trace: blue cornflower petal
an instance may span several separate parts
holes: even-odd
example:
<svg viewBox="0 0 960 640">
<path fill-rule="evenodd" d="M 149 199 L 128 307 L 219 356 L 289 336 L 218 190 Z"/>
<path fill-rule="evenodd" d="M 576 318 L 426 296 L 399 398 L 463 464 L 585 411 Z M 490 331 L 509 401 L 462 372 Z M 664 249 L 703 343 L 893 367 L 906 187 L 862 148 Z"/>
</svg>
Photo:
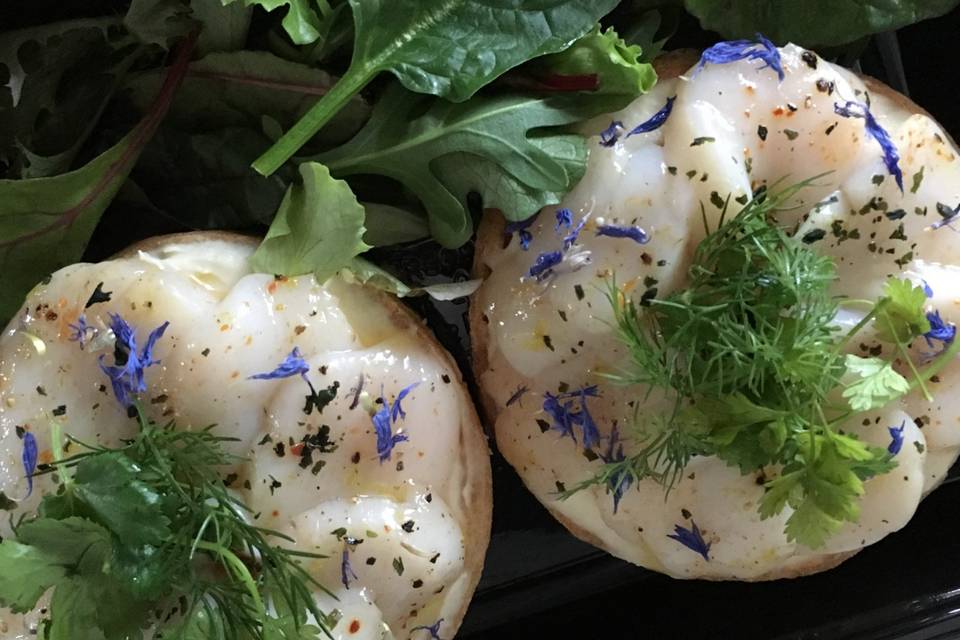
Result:
<svg viewBox="0 0 960 640">
<path fill-rule="evenodd" d="M 568 436 L 576 442 L 576 436 L 573 429 L 575 420 L 571 411 L 573 404 L 572 402 L 561 403 L 559 397 L 554 395 L 547 391 L 544 395 L 543 409 L 551 418 L 553 422 L 552 428 L 561 433 L 562 438 Z"/>
<path fill-rule="evenodd" d="M 903 435 L 903 431 L 905 427 L 905 421 L 898 427 L 888 427 L 888 430 L 891 437 L 891 441 L 887 449 L 890 454 L 897 455 L 902 448 L 904 436 Z"/>
<path fill-rule="evenodd" d="M 78 342 L 82 351 L 85 347 L 88 334 L 95 336 L 97 332 L 97 329 L 88 325 L 85 315 L 82 314 L 78 317 L 76 325 L 72 323 L 68 325 L 72 332 L 68 339 L 73 342 Z"/>
<path fill-rule="evenodd" d="M 529 229 L 535 220 L 537 216 L 535 215 L 527 219 L 519 222 L 511 222 L 506 225 L 505 232 L 508 236 L 517 233 L 521 247 L 524 251 L 528 250 L 533 237 Z"/>
<path fill-rule="evenodd" d="M 953 230 L 952 224 L 957 221 L 960 216 L 960 204 L 958 204 L 956 208 L 952 210 L 952 214 L 945 215 L 941 212 L 942 219 L 931 224 L 930 228 L 935 230 L 945 226 L 950 226 Z M 951 211 L 948 206 L 944 208 L 948 211 Z M 938 212 L 940 211 L 940 207 L 938 206 Z"/>
<path fill-rule="evenodd" d="M 925 294 L 928 299 L 933 297 L 934 293 L 932 289 L 926 280 L 922 280 L 923 289 Z"/>
<path fill-rule="evenodd" d="M 566 252 L 575 244 L 581 231 L 585 225 L 588 217 L 585 214 L 579 221 L 575 227 L 564 238 L 563 250 Z"/>
<path fill-rule="evenodd" d="M 626 136 L 627 137 L 637 134 L 650 132 L 659 128 L 664 124 L 671 113 L 676 96 L 667 98 L 665 105 L 647 120 L 630 131 Z"/>
<path fill-rule="evenodd" d="M 711 544 L 705 541 L 696 523 L 691 520 L 692 529 L 687 529 L 679 525 L 675 525 L 674 534 L 668 534 L 667 537 L 675 540 L 691 550 L 701 555 L 706 561 L 710 561 L 709 554 Z"/>
<path fill-rule="evenodd" d="M 639 244 L 646 244 L 649 240 L 649 236 L 643 229 L 638 226 L 632 226 L 609 224 L 601 224 L 597 226 L 596 235 L 614 238 L 628 238 Z"/>
<path fill-rule="evenodd" d="M 556 221 L 555 230 L 559 231 L 562 226 L 564 226 L 569 229 L 572 225 L 572 211 L 567 208 L 561 208 L 556 210 Z"/>
<path fill-rule="evenodd" d="M 29 431 L 24 433 L 22 441 L 22 462 L 26 479 L 28 484 L 28 497 L 32 494 L 33 486 L 33 474 L 36 469 L 38 457 L 38 451 L 35 436 Z"/>
<path fill-rule="evenodd" d="M 903 192 L 903 179 L 902 172 L 899 166 L 899 154 L 895 145 L 887 132 L 877 121 L 866 104 L 854 101 L 846 101 L 846 104 L 835 103 L 834 108 L 836 114 L 849 118 L 862 118 L 865 122 L 865 129 L 879 144 L 883 153 L 884 163 L 889 173 L 894 176 L 899 189 Z"/>
<path fill-rule="evenodd" d="M 307 380 L 306 374 L 309 372 L 310 368 L 296 345 L 293 349 L 275 369 L 269 372 L 252 375 L 248 379 L 266 380 L 286 378 L 298 375 Z"/>
<path fill-rule="evenodd" d="M 349 548 L 347 544 L 344 544 L 341 561 L 341 581 L 345 588 L 349 590 L 350 586 L 350 579 L 356 580 L 359 578 L 352 569 L 349 557 Z"/>
<path fill-rule="evenodd" d="M 534 263 L 529 270 L 530 277 L 536 277 L 538 281 L 544 279 L 552 268 L 560 264 L 563 257 L 562 251 L 551 251 L 542 253 L 538 255 Z"/>
<path fill-rule="evenodd" d="M 553 422 L 552 428 L 560 433 L 562 438 L 568 436 L 577 442 L 574 426 L 580 427 L 583 434 L 583 441 L 584 447 L 589 449 L 599 444 L 600 438 L 599 431 L 587 407 L 587 397 L 599 397 L 597 385 L 592 385 L 578 390 L 555 395 L 549 392 L 545 393 L 542 408 L 551 418 Z M 574 409 L 574 399 L 578 399 L 580 403 L 579 411 Z"/>
<path fill-rule="evenodd" d="M 398 417 L 405 420 L 406 414 L 401 405 L 402 400 L 416 387 L 421 383 L 419 381 L 411 384 L 401 390 L 394 401 L 391 413 L 391 418 L 393 422 L 397 421 Z"/>
<path fill-rule="evenodd" d="M 624 493 L 631 486 L 633 478 L 626 469 L 622 469 L 609 477 L 607 487 L 612 495 L 614 504 L 613 509 L 615 515 L 617 512 L 619 503 Z M 619 430 L 617 426 L 614 426 L 611 432 L 606 453 L 601 453 L 600 456 L 603 461 L 608 464 L 622 462 L 625 458 L 623 446 L 619 439 Z"/>
<path fill-rule="evenodd" d="M 930 324 L 931 328 L 924 336 L 929 347 L 933 347 L 933 341 L 938 341 L 947 344 L 952 343 L 956 336 L 957 328 L 952 324 L 947 323 L 942 319 L 938 310 L 931 312 L 927 312 L 926 316 Z"/>
<path fill-rule="evenodd" d="M 725 64 L 745 59 L 754 60 L 762 60 L 765 64 L 758 69 L 771 68 L 776 72 L 780 81 L 785 78 L 779 51 L 775 45 L 765 37 L 758 33 L 755 41 L 745 40 L 737 40 L 720 42 L 710 47 L 704 51 L 694 73 L 696 74 L 707 64 Z"/>
<path fill-rule="evenodd" d="M 132 406 L 132 396 L 146 391 L 145 369 L 160 362 L 153 359 L 153 351 L 157 342 L 169 325 L 167 321 L 152 331 L 142 352 L 138 354 L 135 331 L 120 315 L 111 313 L 111 330 L 115 336 L 114 355 L 114 365 L 106 365 L 104 354 L 99 357 L 98 362 L 101 369 L 110 379 L 113 392 L 119 403 L 125 407 Z"/>
<path fill-rule="evenodd" d="M 611 121 L 609 126 L 599 134 L 600 138 L 600 145 L 606 147 L 611 147 L 619 140 L 619 131 L 623 129 L 623 123 L 620 121 Z"/>
<path fill-rule="evenodd" d="M 411 633 L 422 630 L 428 632 L 431 640 L 441 640 L 439 633 L 440 627 L 444 620 L 443 618 L 439 618 L 433 625 L 427 626 L 416 626 L 411 629 Z"/>
</svg>

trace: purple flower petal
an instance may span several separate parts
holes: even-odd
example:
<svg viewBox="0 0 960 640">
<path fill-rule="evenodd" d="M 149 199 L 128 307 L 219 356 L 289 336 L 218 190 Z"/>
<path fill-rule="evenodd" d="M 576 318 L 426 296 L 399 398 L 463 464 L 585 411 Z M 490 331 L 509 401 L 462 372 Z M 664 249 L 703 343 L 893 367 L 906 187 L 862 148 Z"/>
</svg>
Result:
<svg viewBox="0 0 960 640">
<path fill-rule="evenodd" d="M 22 462 L 26 479 L 28 484 L 28 497 L 32 494 L 33 486 L 33 475 L 36 469 L 38 457 L 38 451 L 35 437 L 30 431 L 24 433 L 22 441 Z"/>
<path fill-rule="evenodd" d="M 887 449 L 890 454 L 897 455 L 900 451 L 902 447 L 904 438 L 903 433 L 905 426 L 905 422 L 903 421 L 899 427 L 888 427 L 888 430 L 891 437 L 891 441 Z"/>
<path fill-rule="evenodd" d="M 350 563 L 349 554 L 349 548 L 347 544 L 344 544 L 341 561 L 341 581 L 345 588 L 349 590 L 350 586 L 350 579 L 357 580 L 358 576 L 353 571 Z"/>
<path fill-rule="evenodd" d="M 555 230 L 559 231 L 561 227 L 565 227 L 569 229 L 572 225 L 572 211 L 567 208 L 561 208 L 556 210 L 555 217 L 556 215 L 556 221 Z"/>
<path fill-rule="evenodd" d="M 646 244 L 649 240 L 649 236 L 643 229 L 638 226 L 632 226 L 609 224 L 598 225 L 596 235 L 614 238 L 628 238 L 639 244 Z"/>
<path fill-rule="evenodd" d="M 667 98 L 665 105 L 647 120 L 630 131 L 626 136 L 627 137 L 638 134 L 651 132 L 661 127 L 667 120 L 671 113 L 676 96 Z"/>
<path fill-rule="evenodd" d="M 712 543 L 706 543 L 696 523 L 691 520 L 692 528 L 688 530 L 680 525 L 675 525 L 674 534 L 668 534 L 667 537 L 675 540 L 691 550 L 701 555 L 706 561 L 710 561 L 709 552 Z"/>
<path fill-rule="evenodd" d="M 765 64 L 758 69 L 771 68 L 776 72 L 781 82 L 785 77 L 778 48 L 773 43 L 760 34 L 756 34 L 756 41 L 738 40 L 719 42 L 704 51 L 694 73 L 696 74 L 707 64 L 724 64 L 746 59 L 753 60 L 762 60 Z"/>
<path fill-rule="evenodd" d="M 620 121 L 611 121 L 610 125 L 599 134 L 600 138 L 600 145 L 606 147 L 611 147 L 619 140 L 619 133 L 623 128 L 623 123 Z"/>
<path fill-rule="evenodd" d="M 901 193 L 904 191 L 902 171 L 899 167 L 899 154 L 895 145 L 887 132 L 877 121 L 865 103 L 847 100 L 845 104 L 835 103 L 834 107 L 835 113 L 844 117 L 864 119 L 866 132 L 875 139 L 880 146 L 883 153 L 884 163 L 889 173 L 894 176 Z"/>
<path fill-rule="evenodd" d="M 115 337 L 114 354 L 114 365 L 106 365 L 104 354 L 99 357 L 98 362 L 101 369 L 109 378 L 115 396 L 120 404 L 125 407 L 131 407 L 133 400 L 132 396 L 146 392 L 145 369 L 160 362 L 153 359 L 153 351 L 157 342 L 169 325 L 167 321 L 152 331 L 142 352 L 138 354 L 135 330 L 119 315 L 110 313 L 111 329 Z"/>
<path fill-rule="evenodd" d="M 527 219 L 519 222 L 511 222 L 506 225 L 504 230 L 505 234 L 510 235 L 517 233 L 521 247 L 524 251 L 528 250 L 533 237 L 529 229 L 538 216 L 535 215 Z"/>
<path fill-rule="evenodd" d="M 612 495 L 614 504 L 613 509 L 615 515 L 617 512 L 619 503 L 624 493 L 631 486 L 633 478 L 625 468 L 610 476 L 608 480 L 608 490 Z M 617 426 L 614 426 L 610 434 L 607 451 L 600 454 L 601 459 L 608 464 L 625 461 L 623 445 L 619 440 L 619 430 Z"/>
<path fill-rule="evenodd" d="M 416 626 L 411 629 L 411 633 L 422 630 L 428 632 L 430 640 L 441 640 L 439 633 L 440 627 L 444 620 L 443 618 L 439 618 L 433 625 L 427 626 Z"/>
<path fill-rule="evenodd" d="M 401 405 L 402 400 L 416 387 L 421 383 L 419 381 L 411 384 L 401 390 L 394 401 L 391 413 L 391 418 L 393 422 L 397 421 L 398 417 L 405 420 L 406 414 Z"/>
<path fill-rule="evenodd" d="M 92 337 L 97 334 L 97 329 L 88 325 L 85 315 L 82 314 L 78 317 L 76 325 L 72 323 L 68 325 L 72 332 L 68 339 L 73 342 L 78 342 L 81 350 L 84 350 L 88 334 Z"/>
<path fill-rule="evenodd" d="M 539 281 L 545 278 L 553 267 L 559 265 L 563 258 L 562 251 L 551 251 L 542 253 L 538 255 L 534 263 L 529 270 L 529 275 L 536 278 Z"/>
<path fill-rule="evenodd" d="M 264 380 L 281 379 L 299 375 L 307 380 L 306 374 L 309 372 L 310 368 L 296 345 L 293 349 L 276 368 L 269 372 L 252 375 L 248 379 Z"/>
</svg>

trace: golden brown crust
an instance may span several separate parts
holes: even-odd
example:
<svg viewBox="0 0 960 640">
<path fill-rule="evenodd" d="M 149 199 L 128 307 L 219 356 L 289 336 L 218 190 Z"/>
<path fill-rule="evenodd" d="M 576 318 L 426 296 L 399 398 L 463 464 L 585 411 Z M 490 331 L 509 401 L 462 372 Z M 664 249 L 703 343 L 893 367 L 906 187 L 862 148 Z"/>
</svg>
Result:
<svg viewBox="0 0 960 640">
<path fill-rule="evenodd" d="M 473 271 L 473 277 L 485 279 L 492 273 L 487 261 L 489 257 L 505 248 L 505 219 L 498 210 L 486 210 L 477 231 Z M 800 577 L 832 569 L 856 554 L 859 550 L 816 556 L 811 556 L 745 581 L 754 582 Z M 480 298 L 482 288 L 472 295 L 469 316 L 470 333 L 475 377 L 479 382 L 483 373 L 489 369 L 488 348 L 489 333 L 486 329 L 482 308 L 476 303 Z M 664 79 L 675 78 L 688 70 L 698 61 L 699 53 L 691 49 L 683 49 L 662 54 L 654 63 L 658 76 Z M 917 113 L 930 114 L 906 97 L 872 77 L 860 76 L 870 91 L 888 98 L 900 108 Z M 600 548 L 605 548 L 601 540 L 552 508 L 550 504 L 543 504 L 554 517 L 578 539 Z M 480 397 L 484 419 L 496 436 L 495 424 L 499 412 L 496 403 L 481 383 Z M 723 580 L 719 578 L 701 577 L 708 580 Z"/>
<path fill-rule="evenodd" d="M 456 373 L 462 411 L 461 425 L 462 463 L 465 470 L 465 485 L 463 489 L 467 507 L 462 510 L 464 543 L 464 567 L 470 578 L 470 583 L 455 615 L 445 617 L 444 628 L 451 637 L 461 624 L 481 575 L 487 548 L 489 543 L 492 517 L 492 478 L 489 458 L 490 450 L 482 426 L 464 382 L 460 371 L 451 355 L 441 346 L 423 320 L 396 298 L 380 290 L 368 289 L 367 294 L 386 309 L 392 323 L 400 330 L 413 332 L 417 340 L 428 348 L 429 353 L 444 363 L 448 369 Z M 121 258 L 133 256 L 139 251 L 155 251 L 169 245 L 219 240 L 223 242 L 255 246 L 261 242 L 259 238 L 228 232 L 210 231 L 175 234 L 150 238 L 130 246 L 114 257 Z"/>
</svg>

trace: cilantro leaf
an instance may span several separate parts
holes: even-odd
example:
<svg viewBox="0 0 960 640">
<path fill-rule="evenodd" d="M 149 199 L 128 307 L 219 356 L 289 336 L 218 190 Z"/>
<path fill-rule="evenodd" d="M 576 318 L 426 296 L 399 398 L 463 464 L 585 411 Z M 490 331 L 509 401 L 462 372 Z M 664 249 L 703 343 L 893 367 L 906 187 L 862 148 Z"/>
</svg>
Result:
<svg viewBox="0 0 960 640">
<path fill-rule="evenodd" d="M 905 344 L 930 330 L 930 325 L 925 313 L 926 295 L 922 287 L 916 286 L 906 280 L 891 278 L 885 283 L 884 296 L 877 305 L 878 320 L 877 318 L 878 336 L 882 341 L 899 344 Z"/>
<path fill-rule="evenodd" d="M 640 46 L 627 44 L 611 26 L 602 32 L 599 26 L 575 42 L 573 46 L 561 52 L 538 59 L 535 64 L 544 73 L 561 76 L 583 76 L 596 78 L 596 92 L 628 95 L 635 96 L 649 91 L 656 82 L 657 76 L 651 64 L 639 61 L 642 51 Z"/>
<path fill-rule="evenodd" d="M 804 499 L 787 520 L 785 531 L 788 541 L 795 541 L 814 549 L 822 547 L 828 538 L 839 530 L 843 522 L 830 516 L 821 509 L 814 500 Z"/>
<path fill-rule="evenodd" d="M 585 169 L 586 147 L 582 137 L 550 130 L 624 104 L 623 96 L 597 96 L 587 99 L 568 96 L 545 98 L 511 95 L 475 98 L 460 105 L 412 94 L 395 85 L 382 96 L 369 122 L 351 142 L 312 158 L 323 163 L 338 177 L 360 174 L 384 175 L 399 181 L 415 193 L 424 204 L 433 236 L 443 245 L 453 247 L 463 244 L 473 232 L 472 219 L 467 210 L 466 195 L 473 190 L 479 192 L 486 206 L 496 206 L 518 221 L 529 217 L 545 205 L 555 203 L 578 182 Z"/>
<path fill-rule="evenodd" d="M 890 362 L 875 357 L 865 358 L 848 354 L 845 361 L 847 371 L 858 376 L 855 381 L 846 385 L 842 395 L 848 402 L 852 410 L 857 412 L 868 411 L 882 407 L 891 401 L 910 391 L 910 384 L 905 378 L 893 369 Z"/>
<path fill-rule="evenodd" d="M 331 119 L 342 106 L 380 72 L 389 71 L 409 90 L 439 96 L 457 102 L 470 98 L 476 91 L 509 69 L 538 56 L 563 50 L 595 26 L 598 20 L 617 5 L 617 0 L 596 0 L 586 3 L 575 0 L 555 0 L 546 4 L 537 0 L 518 0 L 508 3 L 491 0 L 447 0 L 443 2 L 416 0 L 348 0 L 354 15 L 354 49 L 350 66 L 337 85 L 253 165 L 264 176 L 273 173 Z"/>
<path fill-rule="evenodd" d="M 97 614 L 99 606 L 105 604 L 97 602 L 96 596 L 81 578 L 70 578 L 60 583 L 54 591 L 50 606 L 51 614 L 51 621 L 48 633 L 49 640 L 107 640 L 108 637 L 101 626 Z"/>
<path fill-rule="evenodd" d="M 0 606 L 9 607 L 16 613 L 23 613 L 32 609 L 44 592 L 63 578 L 67 572 L 67 567 L 60 564 L 55 559 L 36 548 L 7 538 L 0 545 Z"/>
<path fill-rule="evenodd" d="M 299 166 L 303 184 L 291 186 L 284 197 L 276 217 L 265 238 L 251 259 L 252 268 L 265 273 L 293 276 L 312 272 L 320 283 L 324 282 L 356 256 L 370 248 L 362 240 L 364 232 L 364 212 L 346 182 L 333 179 L 325 166 L 310 161 Z"/>
</svg>

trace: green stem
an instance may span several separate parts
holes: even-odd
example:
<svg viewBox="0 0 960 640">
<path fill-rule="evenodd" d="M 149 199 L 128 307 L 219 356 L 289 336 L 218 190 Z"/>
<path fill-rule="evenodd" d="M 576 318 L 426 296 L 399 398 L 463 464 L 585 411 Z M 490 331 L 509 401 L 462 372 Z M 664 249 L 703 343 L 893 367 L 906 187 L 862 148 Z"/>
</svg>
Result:
<svg viewBox="0 0 960 640">
<path fill-rule="evenodd" d="M 918 384 L 911 383 L 911 391 L 916 385 L 920 388 L 927 402 L 932 402 L 933 399 L 915 366 L 910 356 L 895 329 L 889 315 L 884 315 L 890 333 L 896 340 L 897 350 L 900 355 L 907 364 L 913 376 L 913 380 Z"/>
<path fill-rule="evenodd" d="M 364 69 L 358 72 L 351 68 L 313 107 L 270 148 L 253 163 L 253 168 L 263 176 L 271 175 L 297 152 L 303 145 L 338 113 L 340 109 L 376 75 L 379 69 Z"/>
<path fill-rule="evenodd" d="M 875 305 L 873 309 L 853 327 L 847 332 L 834 348 L 833 355 L 836 356 L 849 341 L 858 333 L 871 321 L 876 317 L 880 305 Z"/>
<path fill-rule="evenodd" d="M 917 384 L 911 383 L 911 390 L 916 386 L 921 386 L 924 380 L 929 380 L 940 372 L 946 366 L 947 366 L 960 351 L 960 340 L 955 339 L 945 351 L 929 366 L 921 372 L 917 373 Z"/>
<path fill-rule="evenodd" d="M 205 541 L 200 541 L 196 543 L 196 548 L 209 551 L 214 554 L 227 563 L 235 578 L 239 579 L 250 594 L 261 619 L 266 619 L 266 610 L 255 581 L 252 575 L 241 559 L 231 551 L 220 545 Z"/>
</svg>

